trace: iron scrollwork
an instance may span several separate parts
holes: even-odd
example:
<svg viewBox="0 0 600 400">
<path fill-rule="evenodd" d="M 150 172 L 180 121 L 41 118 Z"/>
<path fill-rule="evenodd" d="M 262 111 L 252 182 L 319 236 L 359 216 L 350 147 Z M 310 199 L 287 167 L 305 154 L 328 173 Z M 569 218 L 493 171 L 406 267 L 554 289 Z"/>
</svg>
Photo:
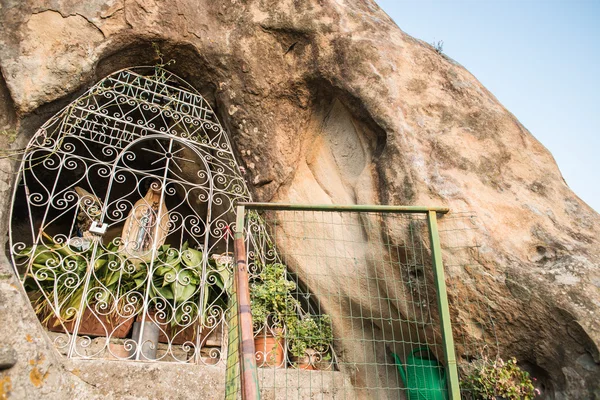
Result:
<svg viewBox="0 0 600 400">
<path fill-rule="evenodd" d="M 141 67 L 119 71 L 103 79 L 42 126 L 29 143 L 20 170 L 14 196 L 10 239 L 13 261 L 41 321 L 52 333 L 56 347 L 69 357 L 133 359 L 215 364 L 223 360 L 227 335 L 228 291 L 232 282 L 233 264 L 231 254 L 235 202 L 251 200 L 226 133 L 208 103 L 189 84 L 160 67 Z"/>
</svg>

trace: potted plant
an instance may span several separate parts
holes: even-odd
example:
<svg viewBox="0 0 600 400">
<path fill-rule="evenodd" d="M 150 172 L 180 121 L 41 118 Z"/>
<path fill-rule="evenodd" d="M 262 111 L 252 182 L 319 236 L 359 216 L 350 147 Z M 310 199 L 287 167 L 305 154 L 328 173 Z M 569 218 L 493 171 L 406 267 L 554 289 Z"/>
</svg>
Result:
<svg viewBox="0 0 600 400">
<path fill-rule="evenodd" d="M 250 296 L 252 317 L 254 323 L 257 366 L 276 367 L 282 367 L 285 362 L 285 350 L 284 337 L 286 326 L 286 322 L 296 317 L 296 301 L 289 293 L 297 288 L 295 283 L 287 279 L 285 265 L 278 262 L 261 266 L 260 274 L 251 284 Z"/>
<path fill-rule="evenodd" d="M 204 292 L 203 302 L 199 303 L 203 252 L 190 248 L 186 242 L 180 250 L 162 245 L 156 258 L 149 295 L 151 317 L 161 328 L 161 339 L 166 342 L 168 337 L 175 344 L 182 344 L 189 340 L 194 341 L 198 326 L 190 322 L 200 310 L 202 326 L 217 324 L 207 322 L 212 308 L 219 307 L 224 311 L 228 301 L 227 291 L 231 283 L 231 272 L 223 257 L 210 258 L 207 263 L 207 288 Z M 44 325 L 52 331 L 73 333 L 76 319 L 82 305 L 86 276 L 93 252 L 92 246 L 83 250 L 72 243 L 61 243 L 43 232 L 46 244 L 38 244 L 20 251 L 20 256 L 29 259 L 31 267 L 25 280 L 25 287 L 32 299 L 34 309 Z M 106 245 L 98 245 L 84 304 L 78 334 L 116 338 L 124 338 L 128 336 L 136 314 L 140 313 L 146 288 L 149 263 L 144 262 L 133 264 L 119 249 L 117 244 L 111 242 Z M 197 309 L 200 303 L 204 309 Z M 177 331 L 177 326 L 185 327 Z"/>
<path fill-rule="evenodd" d="M 109 244 L 106 248 L 98 246 L 96 257 L 93 261 L 93 276 L 88 287 L 86 299 L 83 298 L 86 275 L 91 262 L 92 252 L 91 248 L 82 251 L 71 245 L 58 242 L 43 232 L 43 236 L 49 244 L 40 244 L 24 249 L 19 255 L 29 259 L 31 267 L 25 280 L 25 287 L 33 301 L 34 309 L 44 325 L 51 331 L 64 331 L 73 332 L 76 319 L 83 301 L 85 308 L 82 312 L 78 333 L 93 336 L 110 336 L 114 338 L 123 338 L 127 336 L 133 322 L 134 309 L 128 307 L 121 302 L 120 294 L 125 293 L 135 286 L 133 278 L 136 269 L 121 266 L 128 260 L 118 257 L 116 245 Z"/>
<path fill-rule="evenodd" d="M 220 313 L 213 311 L 220 308 L 224 312 L 227 306 L 228 297 L 227 293 L 232 281 L 231 267 L 223 257 L 210 257 L 206 263 L 206 280 L 207 284 L 204 291 L 200 290 L 204 254 L 200 251 L 189 247 L 187 241 L 179 250 L 166 245 L 161 246 L 154 262 L 155 267 L 153 272 L 149 298 L 152 299 L 151 304 L 150 318 L 160 325 L 161 330 L 159 338 L 160 343 L 171 341 L 172 344 L 182 344 L 188 341 L 194 342 L 200 328 L 213 327 L 217 324 L 213 319 Z M 195 315 L 201 315 L 201 320 L 195 322 Z M 144 279 L 140 279 L 139 285 L 143 284 Z M 204 297 L 200 303 L 201 293 Z"/>
<path fill-rule="evenodd" d="M 324 367 L 323 363 L 331 359 L 330 349 L 333 338 L 330 318 L 326 315 L 318 316 L 311 316 L 303 310 L 300 303 L 292 294 L 297 288 L 295 283 L 287 279 L 285 265 L 278 263 L 274 263 L 260 266 L 260 272 L 251 284 L 250 298 L 255 334 L 255 342 L 257 365 L 263 367 L 281 367 L 285 365 L 286 353 L 288 349 L 296 364 L 303 369 L 312 369 Z"/>
<path fill-rule="evenodd" d="M 308 370 L 325 369 L 332 364 L 330 362 L 331 358 L 330 349 L 333 339 L 330 317 L 328 315 L 316 316 L 307 315 L 302 318 L 298 318 L 288 322 L 288 337 L 290 353 L 296 366 L 300 369 Z"/>
<path fill-rule="evenodd" d="M 517 364 L 517 360 L 513 357 L 506 361 L 498 358 L 493 361 L 484 356 L 482 359 L 474 361 L 471 365 L 465 375 L 461 380 L 461 388 L 464 394 L 463 398 L 470 400 L 531 400 L 540 392 L 535 388 L 528 372 L 521 369 Z"/>
</svg>

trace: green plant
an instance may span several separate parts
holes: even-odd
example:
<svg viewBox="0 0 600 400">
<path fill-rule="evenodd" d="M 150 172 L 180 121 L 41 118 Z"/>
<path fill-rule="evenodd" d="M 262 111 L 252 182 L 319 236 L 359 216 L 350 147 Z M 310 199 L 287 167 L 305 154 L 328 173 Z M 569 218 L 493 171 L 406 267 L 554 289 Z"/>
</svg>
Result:
<svg viewBox="0 0 600 400">
<path fill-rule="evenodd" d="M 331 318 L 327 315 L 321 316 L 306 316 L 302 319 L 298 318 L 287 326 L 289 334 L 288 335 L 290 342 L 289 348 L 292 355 L 298 357 L 304 357 L 307 349 L 312 349 L 322 354 L 327 353 L 333 340 L 331 324 Z"/>
<path fill-rule="evenodd" d="M 191 321 L 201 305 L 202 323 L 206 322 L 211 307 L 217 306 L 225 310 L 228 300 L 227 291 L 231 284 L 232 277 L 228 266 L 214 259 L 206 260 L 206 290 L 200 290 L 204 254 L 185 243 L 180 250 L 165 244 L 159 248 L 153 264 L 152 282 L 149 288 L 149 307 L 162 310 L 162 317 L 173 326 Z M 86 276 L 93 253 L 92 247 L 82 251 L 75 246 L 56 242 L 52 237 L 43 234 L 48 244 L 39 244 L 22 250 L 19 255 L 32 264 L 25 281 L 25 288 L 31 295 L 36 313 L 46 322 L 55 312 L 64 322 L 73 320 L 82 306 Z M 146 288 L 150 263 L 133 264 L 119 250 L 119 246 L 112 242 L 106 245 L 97 245 L 92 274 L 86 294 L 84 306 L 95 307 L 114 315 L 132 315 L 140 311 Z M 203 302 L 199 301 L 203 292 Z"/>
<path fill-rule="evenodd" d="M 517 364 L 517 360 L 513 357 L 506 361 L 499 358 L 493 361 L 484 357 L 482 360 L 475 361 L 471 371 L 461 380 L 461 388 L 465 391 L 469 392 L 468 399 L 481 400 L 487 399 L 494 400 L 500 398 L 512 400 L 529 400 L 534 398 L 539 392 L 534 386 L 528 372 L 522 370 Z"/>
<path fill-rule="evenodd" d="M 43 236 L 49 244 L 41 244 L 23 249 L 19 255 L 32 263 L 25 281 L 25 288 L 35 299 L 33 305 L 36 312 L 45 322 L 51 317 L 54 310 L 63 321 L 70 321 L 76 316 L 82 304 L 86 275 L 93 252 L 91 248 L 81 251 L 75 246 L 58 242 L 43 232 Z M 130 263 L 118 255 L 118 245 L 111 243 L 104 247 L 99 245 L 93 265 L 94 279 L 90 279 L 85 305 L 90 306 L 99 305 L 99 309 L 106 310 L 112 308 L 108 305 L 119 297 L 119 293 L 125 293 L 136 288 L 135 278 L 141 273 Z M 121 305 L 117 304 L 113 312 L 120 310 Z"/>
<path fill-rule="evenodd" d="M 430 44 L 434 47 L 434 49 L 438 54 L 442 54 L 443 52 L 443 48 L 444 44 L 443 40 L 438 40 L 440 41 L 435 41 Z"/>
<path fill-rule="evenodd" d="M 157 62 L 155 66 L 159 68 L 163 68 L 172 64 L 175 64 L 176 60 L 172 59 L 165 63 L 164 60 L 164 55 L 161 50 L 159 44 L 155 42 L 152 42 L 152 48 L 155 54 L 155 58 L 157 59 Z M 161 75 L 164 77 L 163 73 Z"/>
<path fill-rule="evenodd" d="M 254 323 L 261 329 L 265 324 L 269 324 L 281 327 L 293 318 L 297 318 L 297 312 L 298 302 L 291 296 L 290 292 L 296 289 L 296 284 L 287 279 L 285 266 L 279 262 L 262 266 L 258 278 L 253 281 L 251 285 L 251 310 Z"/>
<path fill-rule="evenodd" d="M 291 355 L 298 357 L 305 357 L 307 349 L 312 349 L 321 354 L 326 359 L 330 358 L 329 352 L 333 337 L 330 317 L 328 315 L 314 316 L 307 313 L 303 310 L 298 300 L 292 296 L 292 292 L 297 288 L 296 284 L 287 278 L 285 265 L 277 263 L 261 265 L 261 272 L 251 285 L 251 309 L 255 328 L 258 332 L 266 326 L 274 327 L 277 335 L 285 327 L 286 332 L 285 336 L 287 340 Z"/>
<path fill-rule="evenodd" d="M 7 138 L 8 142 L 8 144 L 13 144 L 16 140 L 18 133 L 15 129 L 7 129 L 5 130 L 0 130 L 0 136 L 3 136 Z"/>
<path fill-rule="evenodd" d="M 199 288 L 202 282 L 201 278 L 203 270 L 203 259 L 204 255 L 201 251 L 190 248 L 186 241 L 180 250 L 172 248 L 168 245 L 161 246 L 155 260 L 155 267 L 152 277 L 153 281 L 150 290 L 150 297 L 153 301 L 153 306 L 160 310 L 164 310 L 166 319 L 171 321 L 171 325 L 180 324 L 199 311 L 202 318 L 202 322 L 205 323 L 209 313 L 210 307 L 217 305 L 224 311 L 227 306 L 228 297 L 222 294 L 228 291 L 231 285 L 232 275 L 227 266 L 212 258 L 206 261 L 207 267 L 206 288 L 203 292 L 202 303 L 200 301 L 201 292 Z M 138 278 L 138 285 L 143 284 L 146 276 Z M 202 309 L 198 310 L 198 304 L 201 304 Z"/>
<path fill-rule="evenodd" d="M 54 307 L 62 319 L 68 320 L 73 318 L 80 306 L 83 290 L 73 289 L 84 279 L 87 263 L 84 255 L 76 253 L 66 246 L 53 242 L 49 244 L 25 248 L 19 253 L 20 257 L 27 258 L 31 263 L 29 273 L 24 282 L 25 289 L 33 299 L 33 306 L 36 314 L 43 318 L 50 318 L 50 304 Z"/>
</svg>

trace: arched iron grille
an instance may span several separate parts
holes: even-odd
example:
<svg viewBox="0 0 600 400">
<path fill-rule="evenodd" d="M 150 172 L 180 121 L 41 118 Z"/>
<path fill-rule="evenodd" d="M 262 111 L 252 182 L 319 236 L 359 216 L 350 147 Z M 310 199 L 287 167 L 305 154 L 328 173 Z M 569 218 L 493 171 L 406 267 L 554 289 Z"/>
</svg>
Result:
<svg viewBox="0 0 600 400">
<path fill-rule="evenodd" d="M 14 263 L 42 323 L 50 330 L 57 348 L 70 357 L 155 360 L 214 364 L 223 360 L 226 337 L 226 311 L 230 305 L 227 293 L 232 281 L 232 241 L 233 205 L 250 198 L 227 136 L 207 102 L 187 83 L 161 67 L 141 67 L 117 72 L 103 79 L 42 126 L 29 143 L 20 170 L 15 190 L 11 223 L 10 245 Z"/>
</svg>

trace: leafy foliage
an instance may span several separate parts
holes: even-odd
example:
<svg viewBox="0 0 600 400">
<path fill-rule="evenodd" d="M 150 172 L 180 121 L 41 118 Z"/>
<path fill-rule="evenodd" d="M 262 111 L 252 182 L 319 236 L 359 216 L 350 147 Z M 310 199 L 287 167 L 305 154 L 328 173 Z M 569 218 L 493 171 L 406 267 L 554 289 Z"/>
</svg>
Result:
<svg viewBox="0 0 600 400">
<path fill-rule="evenodd" d="M 204 255 L 201 251 L 190 248 L 187 242 L 179 250 L 165 244 L 159 248 L 153 263 L 152 281 L 148 288 L 148 271 L 151 263 L 133 263 L 119 251 L 119 246 L 112 242 L 106 245 L 98 245 L 92 262 L 93 246 L 83 251 L 72 245 L 55 242 L 50 236 L 44 235 L 49 243 L 27 248 L 20 252 L 20 256 L 31 260 L 31 268 L 25 281 L 26 290 L 35 298 L 34 307 L 38 315 L 47 320 L 55 310 L 62 321 L 74 320 L 81 306 L 88 266 L 93 263 L 93 277 L 90 282 L 84 304 L 107 312 L 130 315 L 141 311 L 145 290 L 149 295 L 149 307 L 163 311 L 163 317 L 173 325 L 188 323 L 200 310 L 204 323 L 208 316 L 210 308 L 215 306 L 225 310 L 228 298 L 226 294 L 232 282 L 232 275 L 228 266 L 212 258 L 206 261 L 206 290 L 200 290 L 204 265 Z M 204 298 L 200 302 L 201 292 Z"/>
<path fill-rule="evenodd" d="M 331 319 L 327 314 L 320 316 L 305 316 L 304 318 L 293 321 L 287 325 L 289 331 L 290 349 L 291 354 L 297 357 L 303 357 L 308 349 L 313 349 L 320 353 L 327 352 L 333 339 L 331 324 Z"/>
<path fill-rule="evenodd" d="M 276 325 L 285 324 L 291 316 L 296 317 L 296 310 L 297 302 L 289 293 L 296 289 L 296 284 L 286 278 L 286 274 L 285 265 L 278 263 L 264 265 L 262 268 L 258 278 L 252 283 L 251 290 L 251 310 L 253 319 L 257 325 L 262 326 L 268 323 Z"/>
<path fill-rule="evenodd" d="M 207 318 L 210 308 L 216 306 L 225 311 L 227 304 L 227 297 L 223 295 L 230 287 L 232 275 L 226 265 L 219 264 L 215 259 L 209 259 L 206 263 L 207 273 L 205 290 L 201 291 L 203 265 L 204 255 L 201 251 L 190 248 L 187 242 L 179 249 L 171 248 L 169 244 L 161 246 L 154 262 L 154 270 L 152 274 L 152 283 L 150 290 L 151 305 L 160 310 L 165 310 L 166 320 L 171 320 L 171 324 L 187 324 L 199 310 L 204 322 Z M 146 275 L 139 279 L 138 285 L 145 281 Z M 197 308 L 200 303 L 202 309 Z"/>
<path fill-rule="evenodd" d="M 511 400 L 531 400 L 536 396 L 537 390 L 534 386 L 528 372 L 522 370 L 517 364 L 517 360 L 513 357 L 506 361 L 499 358 L 492 362 L 486 358 L 483 359 L 480 366 L 475 367 L 466 377 L 462 379 L 461 385 L 462 389 L 470 392 L 469 399 L 482 400 L 493 400 L 500 398 Z"/>
<path fill-rule="evenodd" d="M 304 356 L 307 349 L 311 348 L 323 353 L 328 351 L 333 339 L 330 316 L 326 315 L 320 316 L 312 316 L 303 311 L 301 305 L 291 294 L 297 288 L 295 283 L 287 279 L 285 265 L 278 263 L 263 265 L 258 278 L 253 281 L 251 288 L 251 310 L 256 329 L 261 329 L 267 324 L 279 327 L 286 326 L 291 355 L 299 357 Z"/>
<path fill-rule="evenodd" d="M 50 304 L 62 320 L 69 321 L 73 319 L 81 306 L 84 293 L 84 283 L 93 252 L 91 248 L 80 250 L 75 246 L 55 242 L 51 237 L 43 235 L 50 243 L 27 248 L 20 252 L 19 256 L 31 259 L 31 269 L 25 281 L 25 287 L 27 291 L 37 296 L 34 307 L 37 314 L 47 319 L 51 316 Z M 93 272 L 96 279 L 91 280 L 87 292 L 86 304 L 90 305 L 97 304 L 101 310 L 110 309 L 109 304 L 119 298 L 119 293 L 126 293 L 136 289 L 136 279 L 143 274 L 118 253 L 118 246 L 110 242 L 105 248 L 99 246 L 93 264 Z"/>
</svg>

